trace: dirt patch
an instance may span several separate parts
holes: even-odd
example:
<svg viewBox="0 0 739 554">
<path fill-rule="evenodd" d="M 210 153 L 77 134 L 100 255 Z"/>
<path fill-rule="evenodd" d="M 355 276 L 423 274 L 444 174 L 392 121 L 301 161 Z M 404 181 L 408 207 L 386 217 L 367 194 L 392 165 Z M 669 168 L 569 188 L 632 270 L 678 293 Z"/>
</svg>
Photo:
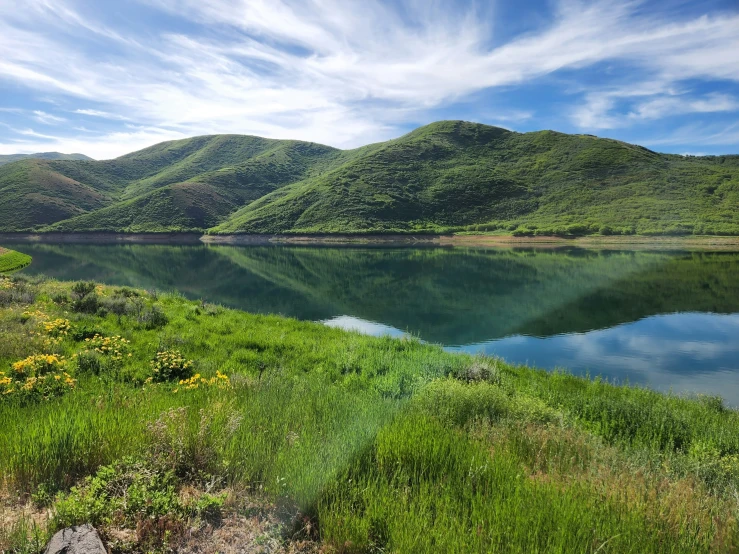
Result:
<svg viewBox="0 0 739 554">
<path fill-rule="evenodd" d="M 191 554 L 300 554 L 318 553 L 321 551 L 315 542 L 304 540 L 285 540 L 282 536 L 282 524 L 272 516 L 263 513 L 251 515 L 232 515 L 224 519 L 219 526 L 212 528 L 205 528 L 194 533 L 187 537 L 177 549 L 178 553 Z"/>
<path fill-rule="evenodd" d="M 573 238 L 568 238 L 553 236 L 519 237 L 495 235 L 456 235 L 452 236 L 439 236 L 439 245 L 454 246 L 496 247 L 504 248 L 517 247 L 558 248 L 573 246 L 584 248 L 611 249 L 666 250 L 727 250 L 736 251 L 739 247 L 739 237 L 727 236 L 661 236 L 657 237 L 641 236 L 589 236 Z"/>
</svg>

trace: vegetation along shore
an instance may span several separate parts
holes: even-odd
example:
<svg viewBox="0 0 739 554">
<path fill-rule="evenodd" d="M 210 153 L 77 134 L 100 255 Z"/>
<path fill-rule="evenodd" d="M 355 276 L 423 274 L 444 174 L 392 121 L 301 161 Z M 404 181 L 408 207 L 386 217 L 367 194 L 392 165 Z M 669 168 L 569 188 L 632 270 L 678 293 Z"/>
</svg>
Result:
<svg viewBox="0 0 739 554">
<path fill-rule="evenodd" d="M 0 551 L 39 552 L 53 531 L 79 522 L 96 525 L 112 552 L 223 552 L 248 543 L 272 552 L 686 552 L 734 552 L 739 546 L 737 487 L 739 483 L 739 414 L 714 397 L 682 398 L 642 389 L 508 365 L 496 359 L 449 353 L 414 339 L 376 338 L 282 317 L 254 315 L 171 294 L 14 275 L 0 279 Z"/>
<path fill-rule="evenodd" d="M 31 263 L 31 257 L 25 254 L 12 250 L 0 247 L 0 273 L 15 271 L 25 267 Z"/>
</svg>

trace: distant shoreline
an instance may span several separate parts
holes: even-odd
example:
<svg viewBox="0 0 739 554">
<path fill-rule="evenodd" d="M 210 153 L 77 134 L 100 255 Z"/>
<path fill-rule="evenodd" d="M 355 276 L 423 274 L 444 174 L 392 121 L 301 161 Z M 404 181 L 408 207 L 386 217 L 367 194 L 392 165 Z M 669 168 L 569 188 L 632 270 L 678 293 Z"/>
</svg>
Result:
<svg viewBox="0 0 739 554">
<path fill-rule="evenodd" d="M 739 249 L 739 236 L 643 236 L 639 235 L 619 236 L 592 235 L 577 237 L 541 236 L 533 237 L 518 237 L 503 235 L 447 235 L 417 234 L 359 235 L 355 234 L 309 235 L 242 234 L 232 235 L 206 235 L 195 233 L 0 233 L 0 242 L 84 243 L 165 244 L 261 245 L 289 244 L 294 245 L 312 245 L 445 246 L 494 247 L 506 248 L 517 247 L 558 248 L 569 246 L 588 248 L 615 249 L 626 247 L 630 249 L 673 249 L 734 250 Z"/>
</svg>

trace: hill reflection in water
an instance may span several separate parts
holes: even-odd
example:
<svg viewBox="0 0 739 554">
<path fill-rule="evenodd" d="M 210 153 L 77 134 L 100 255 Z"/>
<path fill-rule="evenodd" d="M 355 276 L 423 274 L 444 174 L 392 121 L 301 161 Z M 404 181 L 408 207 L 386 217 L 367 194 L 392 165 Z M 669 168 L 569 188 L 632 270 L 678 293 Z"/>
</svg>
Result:
<svg viewBox="0 0 739 554">
<path fill-rule="evenodd" d="M 511 361 L 551 368 L 560 367 L 667 388 L 721 393 L 731 402 L 739 404 L 739 391 L 734 383 L 739 375 L 739 320 L 739 310 L 739 253 L 678 253 L 627 251 L 434 248 L 378 248 L 270 247 L 56 244 L 8 244 L 35 257 L 26 273 L 43 273 L 59 279 L 92 279 L 113 284 L 181 291 L 184 295 L 254 312 L 276 313 L 307 320 L 319 320 L 376 334 L 408 334 L 452 348 L 499 355 Z"/>
</svg>

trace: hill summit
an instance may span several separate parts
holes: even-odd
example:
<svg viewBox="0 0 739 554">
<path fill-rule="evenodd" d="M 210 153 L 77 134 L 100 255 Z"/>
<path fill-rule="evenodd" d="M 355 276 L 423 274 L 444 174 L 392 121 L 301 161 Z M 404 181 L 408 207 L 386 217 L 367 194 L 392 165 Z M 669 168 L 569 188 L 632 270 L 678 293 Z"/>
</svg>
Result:
<svg viewBox="0 0 739 554">
<path fill-rule="evenodd" d="M 518 234 L 686 234 L 739 234 L 739 156 L 691 157 L 662 154 L 628 143 L 586 135 L 571 135 L 550 131 L 519 133 L 492 126 L 460 121 L 440 121 L 415 130 L 399 138 L 351 150 L 341 150 L 315 143 L 237 135 L 216 135 L 166 142 L 108 161 L 39 159 L 29 158 L 0 166 L 0 231 L 77 232 L 174 232 L 309 234 L 316 233 L 436 233 L 460 231 L 494 231 Z"/>
<path fill-rule="evenodd" d="M 65 154 L 57 152 L 43 152 L 45 153 L 23 154 L 0 155 L 0 166 L 20 160 L 29 158 L 49 160 L 86 160 L 91 161 L 91 158 L 83 154 L 76 153 L 72 154 Z"/>
</svg>

